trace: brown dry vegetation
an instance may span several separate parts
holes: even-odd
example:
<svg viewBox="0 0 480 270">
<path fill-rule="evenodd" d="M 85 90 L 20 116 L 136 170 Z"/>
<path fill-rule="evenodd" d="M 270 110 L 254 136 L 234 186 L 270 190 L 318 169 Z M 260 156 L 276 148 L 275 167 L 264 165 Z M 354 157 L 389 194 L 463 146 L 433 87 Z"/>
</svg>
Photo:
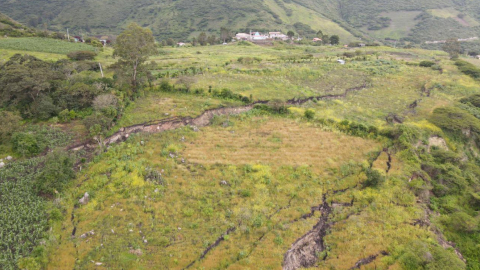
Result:
<svg viewBox="0 0 480 270">
<path fill-rule="evenodd" d="M 276 167 L 285 165 L 294 166 L 300 166 L 304 165 L 311 166 L 313 171 L 320 172 L 329 167 L 334 167 L 346 162 L 359 162 L 364 154 L 378 149 L 380 145 L 376 142 L 354 137 L 350 137 L 340 133 L 325 131 L 311 124 L 299 122 L 295 120 L 275 119 L 259 117 L 248 124 L 244 123 L 223 129 L 209 127 L 201 131 L 200 137 L 189 145 L 185 152 L 186 157 L 192 162 L 203 164 L 264 164 Z"/>
</svg>

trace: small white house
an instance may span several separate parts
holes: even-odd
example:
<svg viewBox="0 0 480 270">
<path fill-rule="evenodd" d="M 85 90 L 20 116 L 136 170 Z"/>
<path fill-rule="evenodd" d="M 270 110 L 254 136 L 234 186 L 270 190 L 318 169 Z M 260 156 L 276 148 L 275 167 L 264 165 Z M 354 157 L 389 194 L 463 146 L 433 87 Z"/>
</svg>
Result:
<svg viewBox="0 0 480 270">
<path fill-rule="evenodd" d="M 237 35 L 236 33 L 235 39 L 238 40 L 251 40 L 252 36 L 250 34 L 244 33 L 238 33 Z"/>
<path fill-rule="evenodd" d="M 269 32 L 268 36 L 273 39 L 276 39 L 285 40 L 289 39 L 288 36 L 280 32 Z"/>
<path fill-rule="evenodd" d="M 181 42 L 180 42 L 176 44 L 178 45 L 176 46 L 182 47 L 186 45 L 185 43 Z"/>
<path fill-rule="evenodd" d="M 256 33 L 253 35 L 252 39 L 256 41 L 261 40 L 266 40 L 268 37 L 258 32 L 254 32 Z"/>
</svg>

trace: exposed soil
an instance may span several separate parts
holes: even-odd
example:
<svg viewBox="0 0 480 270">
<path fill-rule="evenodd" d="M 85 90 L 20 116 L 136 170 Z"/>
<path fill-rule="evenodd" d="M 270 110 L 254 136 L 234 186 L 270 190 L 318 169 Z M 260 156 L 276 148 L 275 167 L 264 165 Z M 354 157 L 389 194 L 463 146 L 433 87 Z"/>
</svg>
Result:
<svg viewBox="0 0 480 270">
<path fill-rule="evenodd" d="M 194 118 L 189 117 L 181 118 L 175 117 L 173 118 L 145 123 L 122 128 L 114 134 L 104 139 L 102 143 L 105 146 L 125 141 L 132 134 L 143 132 L 150 133 L 157 133 L 189 126 L 195 129 L 209 125 L 213 117 L 224 115 L 231 115 L 240 114 L 252 110 L 256 104 L 266 104 L 270 101 L 257 101 L 255 103 L 243 106 L 212 109 L 206 111 L 199 116 Z M 322 204 L 317 207 L 312 207 L 312 212 L 300 218 L 308 218 L 314 215 L 315 211 L 319 211 L 322 213 L 318 223 L 314 226 L 312 230 L 296 241 L 285 255 L 283 264 L 285 269 L 297 269 L 301 267 L 306 267 L 313 266 L 317 260 L 317 254 L 325 250 L 324 238 L 327 230 L 330 226 L 328 219 L 332 209 L 326 201 L 326 195 L 324 195 Z M 304 99 L 291 99 L 286 102 L 287 105 L 300 105 L 313 100 L 322 100 L 346 98 L 349 93 L 362 90 L 367 88 L 366 81 L 362 86 L 346 89 L 344 93 L 339 95 L 327 95 L 312 97 Z M 237 227 L 231 227 L 224 233 L 211 245 L 204 250 L 199 258 L 190 263 L 185 269 L 189 268 L 202 259 L 214 248 L 220 244 L 225 238 L 225 236 L 236 231 Z M 83 143 L 72 145 L 67 147 L 68 151 L 91 150 L 96 148 L 99 144 L 91 140 Z M 272 216 L 276 214 L 286 208 L 279 208 Z M 261 241 L 266 234 L 264 234 L 257 241 Z M 76 233 L 76 228 L 73 229 L 72 236 Z"/>
<path fill-rule="evenodd" d="M 392 157 L 389 151 L 387 150 L 389 149 L 385 149 L 384 151 L 388 156 L 387 166 L 386 173 L 388 174 L 391 169 L 392 165 Z"/>
<path fill-rule="evenodd" d="M 324 194 L 322 199 L 323 203 L 320 205 L 319 210 L 321 212 L 321 216 L 317 224 L 310 231 L 293 243 L 290 249 L 286 253 L 282 264 L 284 270 L 295 270 L 295 269 L 311 267 L 315 265 L 318 259 L 318 254 L 325 251 L 326 247 L 324 242 L 324 238 L 330 226 L 329 219 L 332 209 L 326 201 L 326 194 Z M 325 259 L 326 256 L 321 259 Z"/>
<path fill-rule="evenodd" d="M 364 258 L 356 262 L 354 266 L 349 269 L 351 270 L 355 269 L 359 269 L 362 267 L 360 266 L 366 265 L 374 261 L 378 256 L 383 255 L 385 256 L 389 254 L 385 251 L 381 251 L 380 253 L 373 255 L 370 256 L 366 258 Z"/>
<path fill-rule="evenodd" d="M 235 232 L 237 228 L 235 227 L 231 227 L 224 233 L 212 244 L 205 249 L 202 253 L 200 257 L 196 260 L 192 262 L 184 268 L 182 269 L 187 269 L 194 265 L 197 261 L 202 260 L 211 250 L 217 246 L 223 241 L 225 240 L 225 236 L 229 235 L 231 233 Z"/>
<path fill-rule="evenodd" d="M 152 133 L 157 133 L 180 128 L 187 126 L 198 127 L 203 127 L 209 125 L 212 118 L 215 116 L 240 114 L 252 110 L 256 104 L 265 104 L 270 101 L 266 100 L 264 101 L 259 101 L 245 106 L 220 108 L 207 110 L 199 116 L 194 118 L 188 117 L 180 118 L 176 117 L 167 119 L 140 124 L 122 128 L 114 134 L 104 139 L 102 143 L 104 145 L 108 145 L 124 141 L 132 134 L 143 132 Z M 286 102 L 287 105 L 300 105 L 313 100 L 322 100 L 346 98 L 349 93 L 362 90 L 368 87 L 365 81 L 364 84 L 357 87 L 346 89 L 344 93 L 339 95 L 326 95 L 311 97 L 303 99 L 291 99 Z M 93 149 L 97 147 L 97 144 L 91 140 L 86 142 L 69 146 L 66 150 L 71 150 L 76 151 L 84 149 Z"/>
</svg>

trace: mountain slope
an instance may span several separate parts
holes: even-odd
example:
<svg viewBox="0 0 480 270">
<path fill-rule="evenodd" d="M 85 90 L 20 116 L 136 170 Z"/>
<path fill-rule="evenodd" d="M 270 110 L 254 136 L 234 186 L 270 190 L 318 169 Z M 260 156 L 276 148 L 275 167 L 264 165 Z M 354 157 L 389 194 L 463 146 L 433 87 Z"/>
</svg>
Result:
<svg viewBox="0 0 480 270">
<path fill-rule="evenodd" d="M 7 36 L 16 37 L 31 36 L 35 35 L 35 30 L 31 29 L 30 29 L 15 21 L 9 17 L 5 15 L 0 13 L 0 36 Z"/>
<path fill-rule="evenodd" d="M 102 1 L 90 0 L 38 0 L 36 5 L 32 6 L 28 0 L 0 0 L 0 10 L 15 19 L 29 26 L 40 27 L 47 25 L 49 29 L 62 32 L 69 28 L 76 33 L 105 34 L 118 34 L 131 20 L 151 29 L 158 38 L 163 39 L 169 38 L 184 39 L 197 35 L 201 30 L 216 34 L 220 27 L 226 26 L 235 31 L 260 30 L 297 30 L 293 24 L 300 22 L 312 27 L 311 33 L 321 30 L 327 34 L 339 34 L 344 43 L 355 40 L 355 36 L 369 40 L 402 39 L 416 43 L 422 43 L 428 40 L 440 40 L 452 37 L 463 38 L 480 35 L 480 3 L 475 1 L 431 0 L 248 0 L 243 1 L 223 0 L 138 0 L 106 0 Z"/>
<path fill-rule="evenodd" d="M 76 1 L 65 0 L 61 1 L 52 1 L 42 0 L 34 7 L 30 6 L 29 1 L 23 0 L 10 1 L 0 0 L 0 9 L 11 16 L 33 27 L 38 27 L 47 22 L 51 30 L 62 31 L 68 27 L 77 32 L 83 32 L 117 34 L 129 21 L 135 21 L 143 26 L 151 28 L 155 35 L 163 39 L 170 37 L 178 39 L 185 38 L 201 31 L 214 32 L 218 31 L 220 27 L 225 26 L 235 30 L 295 30 L 293 23 L 301 22 L 310 25 L 315 32 L 320 29 L 329 34 L 339 34 L 342 39 L 348 41 L 353 40 L 353 36 L 337 24 L 331 21 L 317 11 L 302 6 L 292 2 L 288 3 L 281 0 L 248 0 L 244 1 L 218 0 L 203 1 L 197 0 L 162 1 L 144 0 L 139 1 L 125 0 L 97 1 L 90 0 Z"/>
</svg>

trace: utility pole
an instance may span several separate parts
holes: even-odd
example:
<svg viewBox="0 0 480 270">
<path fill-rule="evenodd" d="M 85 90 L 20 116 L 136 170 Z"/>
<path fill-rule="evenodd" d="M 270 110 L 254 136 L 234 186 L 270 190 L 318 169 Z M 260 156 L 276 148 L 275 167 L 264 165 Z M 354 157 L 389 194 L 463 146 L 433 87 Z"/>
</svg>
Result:
<svg viewBox="0 0 480 270">
<path fill-rule="evenodd" d="M 69 30 L 67 27 L 67 38 L 69 42 L 70 40 L 69 34 Z"/>
<path fill-rule="evenodd" d="M 104 75 L 103 70 L 101 64 L 102 63 L 98 63 L 99 65 L 102 77 L 103 79 Z"/>
</svg>

